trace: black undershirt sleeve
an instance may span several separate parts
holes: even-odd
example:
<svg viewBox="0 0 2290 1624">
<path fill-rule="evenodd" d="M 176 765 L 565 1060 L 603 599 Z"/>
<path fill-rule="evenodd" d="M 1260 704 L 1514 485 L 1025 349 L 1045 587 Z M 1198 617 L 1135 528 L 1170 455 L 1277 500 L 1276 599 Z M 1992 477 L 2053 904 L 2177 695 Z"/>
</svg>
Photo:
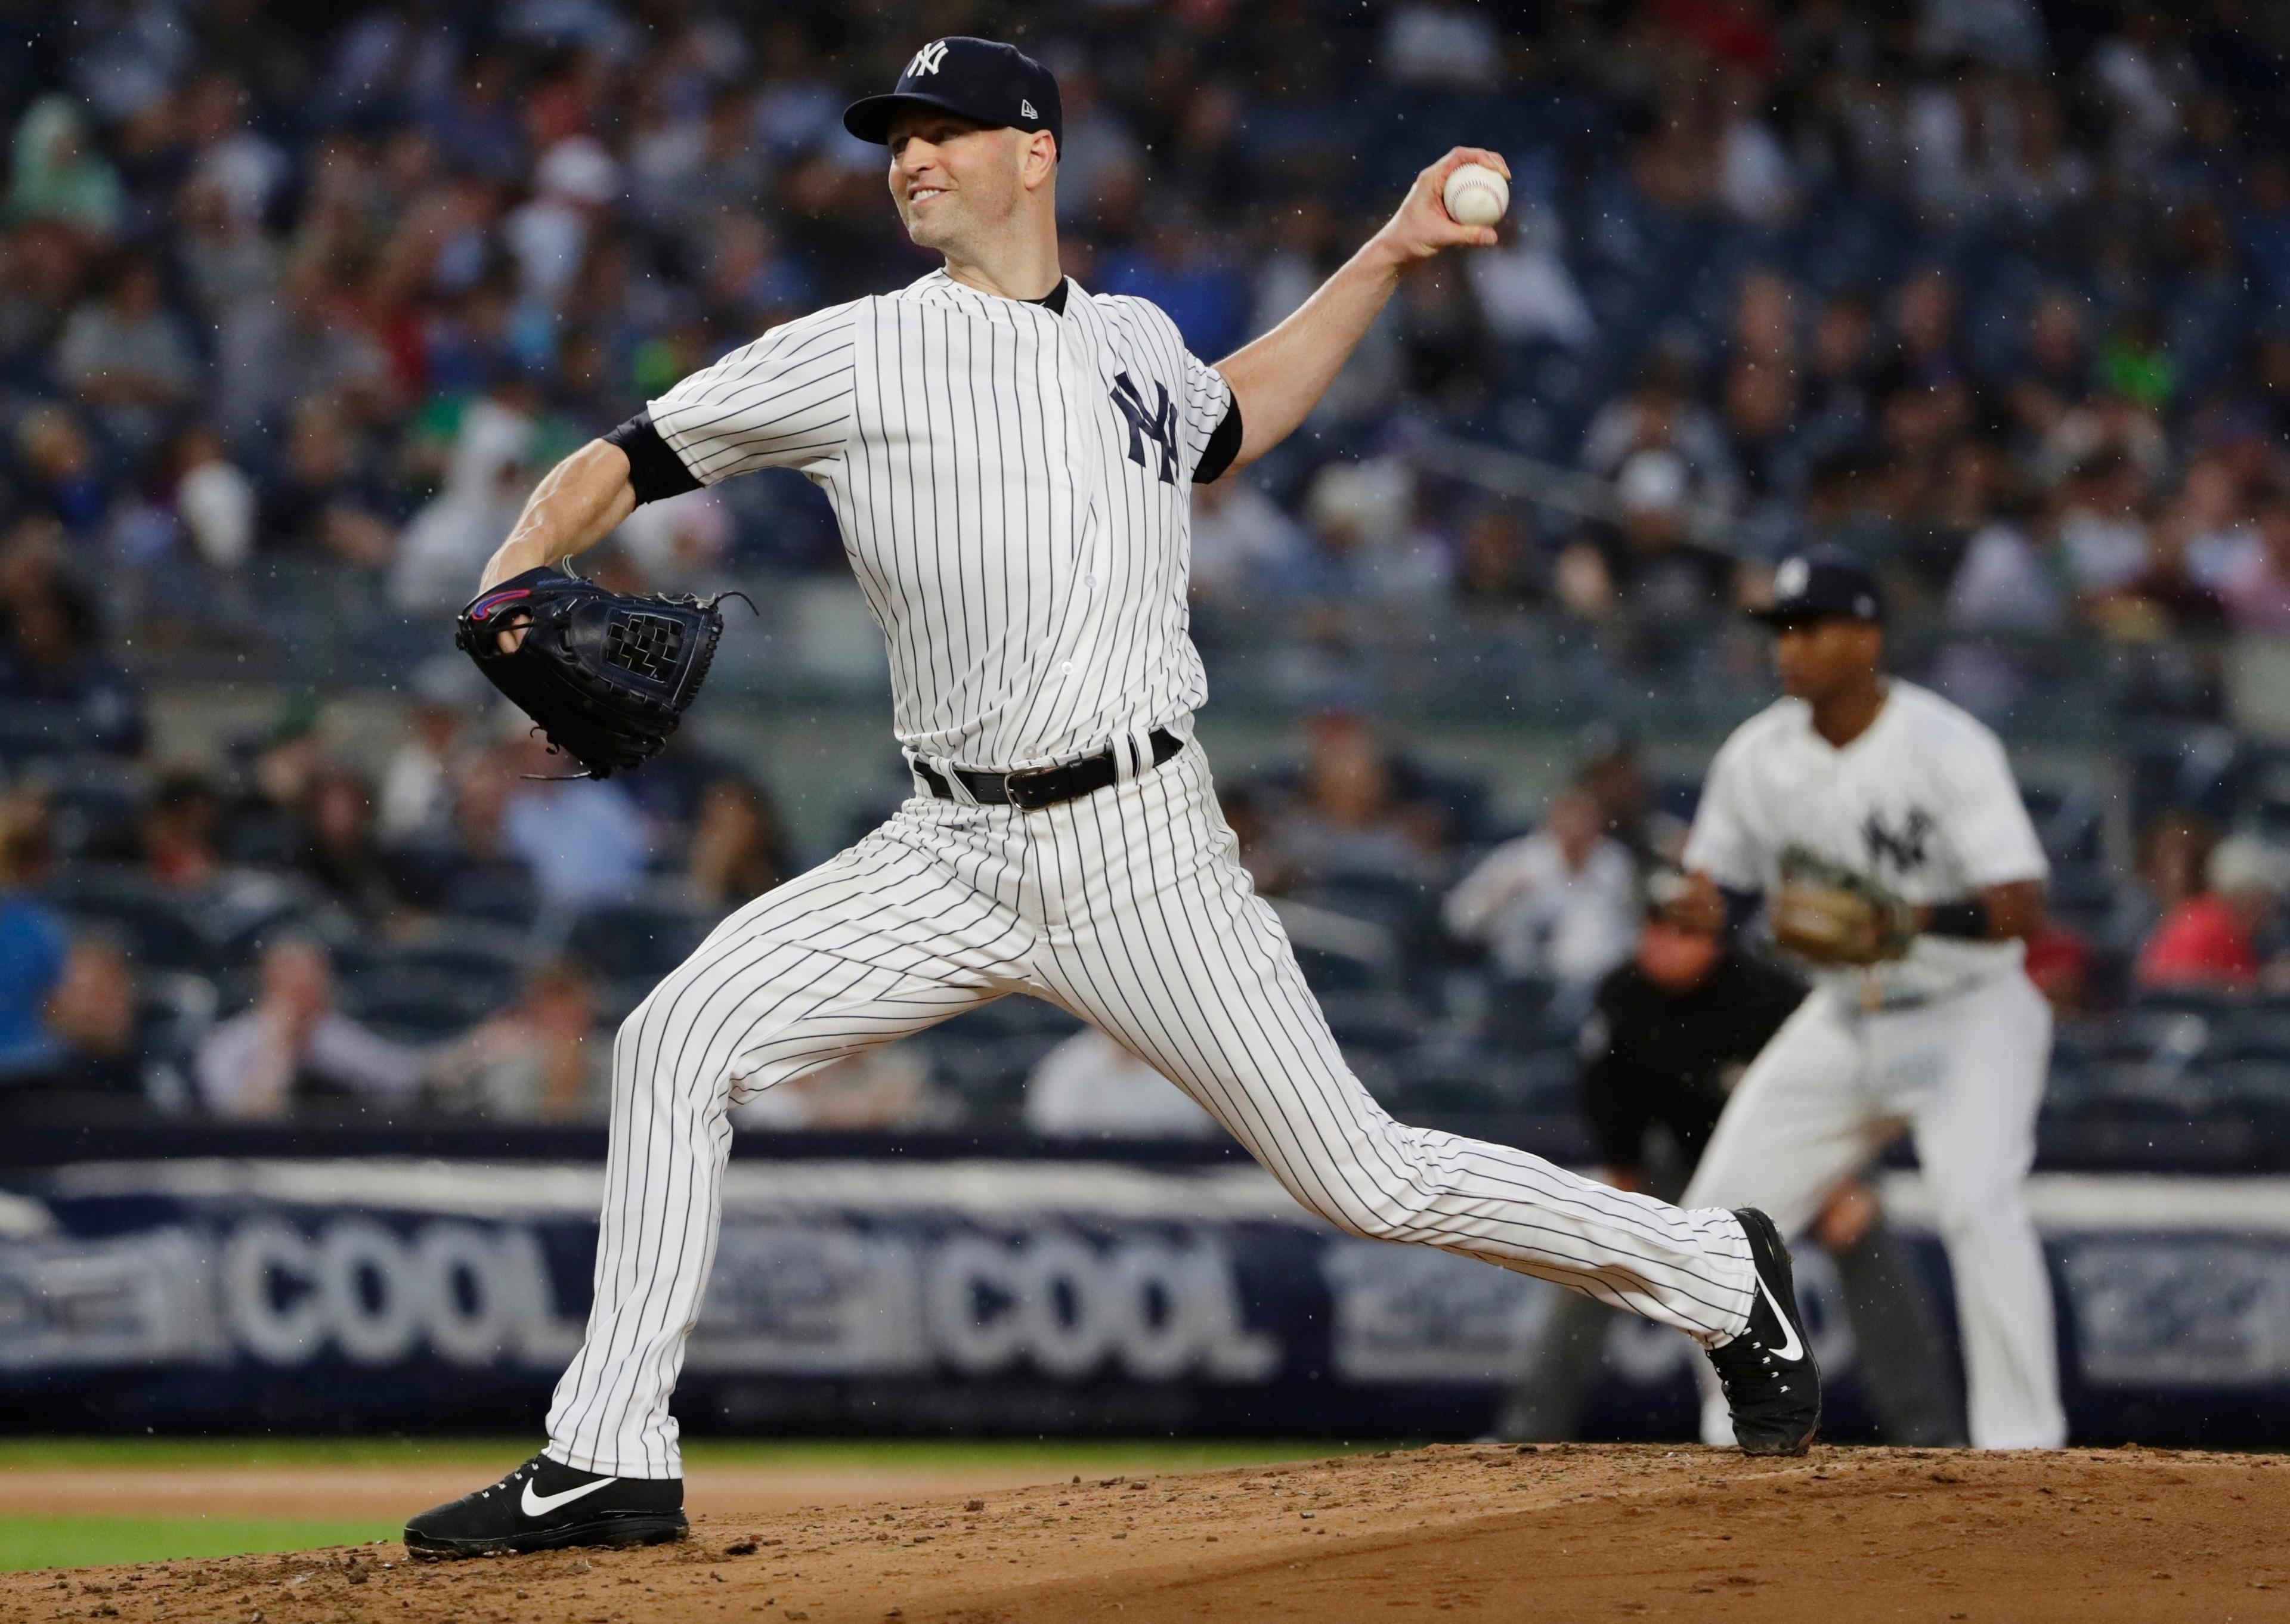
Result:
<svg viewBox="0 0 2290 1624">
<path fill-rule="evenodd" d="M 1984 897 L 1974 896 L 1956 901 L 1933 906 L 1924 934 L 1978 941 L 1987 940 L 1990 930 L 1990 910 Z"/>
<path fill-rule="evenodd" d="M 1241 411 L 1237 397 L 1229 399 L 1227 412 L 1213 433 L 1192 476 L 1193 484 L 1213 483 L 1229 469 L 1241 447 L 1243 432 Z"/>
<path fill-rule="evenodd" d="M 622 450 L 629 462 L 629 483 L 638 506 L 701 488 L 701 482 L 692 475 L 680 456 L 665 442 L 653 424 L 647 409 L 639 412 L 602 437 Z"/>
</svg>

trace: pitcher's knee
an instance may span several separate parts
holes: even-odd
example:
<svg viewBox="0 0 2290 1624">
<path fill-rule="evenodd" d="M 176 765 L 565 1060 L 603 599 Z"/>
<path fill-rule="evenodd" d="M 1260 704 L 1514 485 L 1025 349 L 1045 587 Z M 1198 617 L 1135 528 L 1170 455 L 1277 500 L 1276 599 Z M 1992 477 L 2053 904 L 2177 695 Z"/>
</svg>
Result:
<svg viewBox="0 0 2290 1624">
<path fill-rule="evenodd" d="M 1365 1239 L 1389 1242 L 1407 1242 L 1421 1238 L 1430 1204 L 1427 1194 L 1405 1184 L 1378 1180 L 1331 1188 L 1320 1188 L 1296 1192 L 1308 1208 L 1342 1231 Z"/>
</svg>

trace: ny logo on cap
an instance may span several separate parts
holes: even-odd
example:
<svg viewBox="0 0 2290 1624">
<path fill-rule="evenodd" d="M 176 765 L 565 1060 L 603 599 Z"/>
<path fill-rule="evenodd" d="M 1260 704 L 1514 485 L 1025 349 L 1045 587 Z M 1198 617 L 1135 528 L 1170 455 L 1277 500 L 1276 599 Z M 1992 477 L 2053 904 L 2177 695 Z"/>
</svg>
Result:
<svg viewBox="0 0 2290 1624">
<path fill-rule="evenodd" d="M 941 40 L 926 45 L 918 50 L 908 65 L 903 76 L 911 78 L 925 74 L 935 74 L 939 69 L 948 49 L 947 41 Z"/>
</svg>

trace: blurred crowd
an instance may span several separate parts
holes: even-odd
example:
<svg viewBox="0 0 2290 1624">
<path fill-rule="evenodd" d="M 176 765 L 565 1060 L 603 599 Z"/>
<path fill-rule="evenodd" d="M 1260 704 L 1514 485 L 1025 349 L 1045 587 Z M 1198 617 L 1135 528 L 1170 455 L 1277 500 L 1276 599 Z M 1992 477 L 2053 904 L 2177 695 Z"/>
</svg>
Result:
<svg viewBox="0 0 2290 1624">
<path fill-rule="evenodd" d="M 1086 285 L 1153 298 L 1212 359 L 1281 318 L 1386 212 L 1415 169 L 1456 141 L 1502 149 L 1517 180 L 1501 245 L 1412 276 L 1303 432 L 1251 473 L 1196 493 L 1194 627 L 1213 663 L 1293 643 L 1323 676 L 1365 643 L 1563 644 L 1644 690 L 1756 693 L 1758 640 L 1727 628 L 1783 551 L 1816 540 L 1858 550 L 1887 576 L 1906 668 L 1986 716 L 2025 718 L 2104 661 L 2131 793 L 2108 812 L 2085 789 L 2038 789 L 2061 922 L 2030 965 L 2065 1012 L 2215 990 L 2262 998 L 2283 987 L 2290 773 L 2230 725 L 2235 650 L 2290 630 L 2290 173 L 2282 10 L 2213 0 L 2173 11 L 2052 0 L 1932 0 L 1877 11 L 1826 1 L 1611 0 L 1517 8 L 1437 0 L 720 6 L 605 0 L 305 8 L 258 0 L 108 0 L 74 12 L 0 0 L 0 96 L 10 146 L 0 228 L 0 1063 L 20 1080 L 249 1116 L 323 1097 L 564 1118 L 597 1108 L 600 1032 L 708 925 L 796 865 L 756 770 L 686 748 L 625 782 L 575 784 L 450 660 L 362 673 L 401 688 L 403 740 L 341 751 L 313 693 L 196 768 L 155 727 L 174 652 L 236 657 L 300 635 L 288 582 L 428 629 L 462 600 L 539 470 L 690 371 L 789 316 L 923 273 L 883 196 L 882 154 L 841 131 L 845 100 L 889 84 L 918 41 L 957 30 L 1014 38 L 1059 73 L 1067 114 L 1058 196 L 1069 270 Z M 1487 786 L 1390 748 L 1373 695 L 1315 682 L 1293 770 L 1231 782 L 1228 817 L 1377 1084 L 1415 1102 L 1541 1100 L 1603 980 L 1646 952 L 1644 892 L 1693 798 L 1619 738 L 1589 745 L 1532 830 L 1493 816 Z M 753 1107 L 757 1121 L 946 1123 L 988 1110 L 992 1078 L 1043 1071 L 1043 1124 L 1124 1064 L 1058 1026 L 1009 1017 L 974 1057 L 869 1060 Z M 642 509 L 597 567 L 636 585 L 843 567 L 825 505 L 797 476 L 765 475 Z"/>
<path fill-rule="evenodd" d="M 1508 8 L 1448 1 L 714 7 L 596 0 L 457 8 L 412 0 L 330 12 L 250 0 L 116 0 L 69 18 L 20 4 L 0 24 L 0 105 L 17 108 L 0 233 L 0 521 L 34 514 L 59 527 L 76 570 L 152 580 L 146 637 L 214 636 L 229 581 L 291 563 L 346 572 L 417 614 L 455 604 L 536 470 L 693 368 L 817 303 L 892 287 L 926 269 L 884 199 L 881 153 L 841 131 L 845 99 L 887 84 L 918 39 L 965 28 L 1018 38 L 1060 74 L 1068 116 L 1059 195 L 1070 270 L 1088 285 L 1154 298 L 1212 359 L 1280 318 L 1382 216 L 1415 168 L 1457 139 L 1505 149 L 1518 181 L 1499 249 L 1435 263 L 1408 280 L 1317 416 L 1255 481 L 1203 492 L 1197 575 L 1204 637 L 1253 612 L 1309 638 L 1389 624 L 1395 611 L 1496 625 L 1525 612 L 1586 628 L 1610 659 L 1663 670 L 1685 629 L 1760 585 L 1758 562 L 1816 535 L 1880 558 L 1910 604 L 1965 639 L 1937 653 L 1936 676 L 1988 710 L 2009 708 L 2046 673 L 2004 645 L 2092 628 L 2118 641 L 2289 626 L 2290 164 L 2267 137 L 2284 116 L 2282 14 L 2229 0 L 2174 11 L 2038 0 L 1932 0 L 1894 8 L 1661 0 Z M 798 477 L 772 476 L 648 510 L 622 539 L 623 566 L 655 580 L 734 565 L 837 568 L 832 524 Z M 1492 496 L 1482 470 L 1419 456 L 1427 436 L 1518 453 L 1578 482 Z M 2149 705 L 2216 705 L 2200 660 L 2157 677 Z"/>
</svg>

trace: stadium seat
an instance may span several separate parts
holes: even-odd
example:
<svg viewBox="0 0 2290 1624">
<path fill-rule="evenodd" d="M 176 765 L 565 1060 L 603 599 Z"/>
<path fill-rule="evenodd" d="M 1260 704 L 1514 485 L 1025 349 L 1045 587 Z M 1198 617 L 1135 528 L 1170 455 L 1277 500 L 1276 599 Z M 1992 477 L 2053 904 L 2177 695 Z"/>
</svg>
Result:
<svg viewBox="0 0 2290 1624">
<path fill-rule="evenodd" d="M 39 763 L 26 773 L 27 787 L 45 796 L 52 809 L 52 828 L 58 855 L 68 859 L 92 852 L 115 852 L 127 849 L 149 784 L 149 773 L 140 764 L 116 756 L 81 753 Z"/>
<path fill-rule="evenodd" d="M 941 1028 L 921 1039 L 930 1060 L 933 1080 L 962 1101 L 967 1116 L 990 1121 L 1014 1122 L 1023 1100 L 1026 1082 L 1036 1064 L 1063 1038 L 1048 1033 L 972 1039 L 947 1034 Z"/>
<path fill-rule="evenodd" d="M 608 977 L 663 976 L 678 965 L 700 944 L 715 923 L 677 902 L 634 901 L 594 907 L 574 916 L 560 944 L 564 949 Z"/>
<path fill-rule="evenodd" d="M 124 934 L 137 962 L 168 971 L 209 972 L 223 957 L 219 946 L 201 929 L 196 905 L 134 872 L 89 868 L 70 876 L 51 890 L 50 900 L 68 916 L 100 922 Z"/>
<path fill-rule="evenodd" d="M 2290 1052 L 2266 1057 L 2250 1056 L 2206 1065 L 2201 1075 L 2201 1083 L 2219 1101 L 2238 1105 L 2257 1105 L 2273 1108 L 2290 1108 Z"/>
<path fill-rule="evenodd" d="M 1055 1041 L 1081 1028 L 1079 1019 L 1047 1001 L 1020 993 L 981 1004 L 933 1030 L 947 1038 L 982 1041 L 1005 1037 L 1048 1036 Z"/>
<path fill-rule="evenodd" d="M 2250 1060 L 2290 1060 L 2290 1011 L 2276 1006 L 2257 1004 L 2225 1012 L 2210 1022 L 2209 1037 L 2204 1051 L 2207 1061 Z"/>
<path fill-rule="evenodd" d="M 377 968 L 433 971 L 463 979 L 474 986 L 483 986 L 502 1002 L 514 994 L 535 956 L 524 934 L 496 922 L 474 918 L 448 918 L 435 921 L 410 936 L 379 945 L 369 952 L 369 962 Z"/>
<path fill-rule="evenodd" d="M 540 897 L 530 873 L 521 867 L 508 864 L 464 870 L 451 876 L 442 887 L 438 903 L 448 915 L 488 920 L 520 928 L 531 927 L 540 912 Z"/>
<path fill-rule="evenodd" d="M 341 1010 L 383 1036 L 411 1043 L 432 1043 L 455 1036 L 479 1023 L 499 1006 L 491 990 L 450 972 L 429 969 L 387 968 L 337 988 L 337 1001 Z"/>
<path fill-rule="evenodd" d="M 1348 1052 L 1355 1048 L 1389 1052 L 1418 1044 L 1425 1039 L 1431 1018 L 1421 1007 L 1400 993 L 1378 990 L 1352 990 L 1321 994 L 1318 1003 L 1338 1043 Z"/>
</svg>

